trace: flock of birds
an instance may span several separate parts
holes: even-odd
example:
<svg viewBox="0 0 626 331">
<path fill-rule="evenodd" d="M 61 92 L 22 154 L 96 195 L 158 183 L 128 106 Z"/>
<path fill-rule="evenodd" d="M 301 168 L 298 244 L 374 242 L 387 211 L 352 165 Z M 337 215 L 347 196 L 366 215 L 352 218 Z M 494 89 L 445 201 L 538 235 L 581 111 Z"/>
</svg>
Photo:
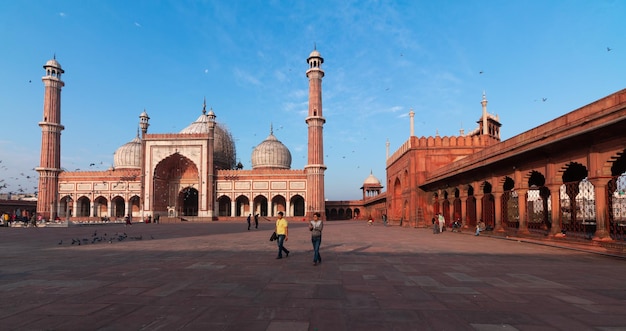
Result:
<svg viewBox="0 0 626 331">
<path fill-rule="evenodd" d="M 105 232 L 103 235 L 99 235 L 96 229 L 90 238 L 71 238 L 71 242 L 70 245 L 78 245 L 94 244 L 102 242 L 107 242 L 111 244 L 115 241 L 119 242 L 123 241 L 127 239 L 134 240 L 141 240 L 144 238 L 141 234 L 138 236 L 128 236 L 125 232 L 121 233 L 116 233 L 112 235 L 108 235 Z M 60 240 L 57 245 L 64 245 L 64 240 Z M 149 239 L 155 239 L 151 234 Z"/>
</svg>

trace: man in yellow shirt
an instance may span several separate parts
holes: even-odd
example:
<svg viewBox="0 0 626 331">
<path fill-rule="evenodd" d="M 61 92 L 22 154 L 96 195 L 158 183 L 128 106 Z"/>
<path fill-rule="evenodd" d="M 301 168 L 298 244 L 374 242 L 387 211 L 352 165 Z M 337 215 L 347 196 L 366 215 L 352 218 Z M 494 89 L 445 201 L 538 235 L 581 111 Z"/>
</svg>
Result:
<svg viewBox="0 0 626 331">
<path fill-rule="evenodd" d="M 278 250 L 278 254 L 277 259 L 282 259 L 282 252 L 284 251 L 287 258 L 289 255 L 289 251 L 283 246 L 284 242 L 288 240 L 288 221 L 283 217 L 284 213 L 282 212 L 278 212 L 278 218 L 276 222 L 276 232 L 278 239 L 277 238 Z"/>
</svg>

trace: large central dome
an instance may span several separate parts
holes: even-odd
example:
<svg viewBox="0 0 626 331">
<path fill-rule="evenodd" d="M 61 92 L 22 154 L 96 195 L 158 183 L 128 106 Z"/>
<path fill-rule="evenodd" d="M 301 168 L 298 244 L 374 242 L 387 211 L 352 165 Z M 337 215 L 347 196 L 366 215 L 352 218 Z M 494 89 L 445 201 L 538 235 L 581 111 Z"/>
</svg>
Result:
<svg viewBox="0 0 626 331">
<path fill-rule="evenodd" d="M 270 135 L 260 144 L 253 150 L 252 157 L 252 169 L 264 168 L 268 168 L 291 169 L 291 154 L 287 147 L 273 135 L 273 130 L 271 130 Z"/>
<path fill-rule="evenodd" d="M 230 133 L 224 125 L 216 122 L 214 130 L 214 164 L 217 169 L 234 169 L 236 162 L 236 151 L 234 141 Z M 180 132 L 182 134 L 209 133 L 209 116 L 215 116 L 212 110 L 207 114 L 205 108 L 199 118 Z"/>
</svg>

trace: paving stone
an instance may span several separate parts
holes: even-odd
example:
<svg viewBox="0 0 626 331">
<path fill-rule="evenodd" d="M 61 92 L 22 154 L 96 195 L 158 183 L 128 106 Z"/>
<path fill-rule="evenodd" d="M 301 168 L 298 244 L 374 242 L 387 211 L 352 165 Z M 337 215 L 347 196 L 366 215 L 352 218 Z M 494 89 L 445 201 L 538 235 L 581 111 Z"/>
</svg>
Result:
<svg viewBox="0 0 626 331">
<path fill-rule="evenodd" d="M 311 261 L 313 255 L 307 223 L 292 222 L 287 247 L 291 252 L 288 258 L 276 260 L 276 244 L 267 240 L 273 229 L 272 223 L 261 223 L 259 230 L 248 232 L 244 222 L 227 222 L 164 224 L 136 224 L 131 229 L 118 225 L 95 225 L 88 227 L 0 229 L 0 325 L 7 330 L 287 330 L 547 330 L 626 330 L 626 284 L 620 276 L 626 274 L 626 264 L 623 258 L 600 254 L 599 250 L 552 246 L 525 239 L 507 239 L 446 232 L 435 237 L 429 229 L 370 226 L 356 220 L 326 223 L 321 250 L 323 263 L 314 267 Z M 113 238 L 125 231 L 129 237 L 142 236 L 142 240 L 117 240 L 71 245 L 73 238 L 90 238 L 94 230 Z"/>
</svg>

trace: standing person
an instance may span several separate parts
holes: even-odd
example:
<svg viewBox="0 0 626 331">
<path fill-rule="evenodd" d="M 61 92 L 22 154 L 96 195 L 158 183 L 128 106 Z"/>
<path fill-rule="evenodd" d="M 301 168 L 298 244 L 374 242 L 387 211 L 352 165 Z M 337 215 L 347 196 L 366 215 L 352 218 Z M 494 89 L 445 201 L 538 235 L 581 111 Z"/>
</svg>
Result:
<svg viewBox="0 0 626 331">
<path fill-rule="evenodd" d="M 259 215 L 258 213 L 254 215 L 254 218 L 255 228 L 258 229 L 258 225 Z"/>
<path fill-rule="evenodd" d="M 384 226 L 387 226 L 387 216 L 388 215 L 384 214 L 382 215 L 382 219 Z"/>
<path fill-rule="evenodd" d="M 249 214 L 247 218 L 248 231 L 249 229 L 250 231 L 251 221 L 251 214 Z"/>
<path fill-rule="evenodd" d="M 285 252 L 287 258 L 289 255 L 289 251 L 284 246 L 284 242 L 288 240 L 288 222 L 283 216 L 283 212 L 278 212 L 278 218 L 276 222 L 276 233 L 278 237 L 277 241 L 278 249 L 278 255 L 276 259 L 282 259 L 282 252 Z"/>
<path fill-rule="evenodd" d="M 125 227 L 128 226 L 132 226 L 132 222 L 129 214 L 127 214 L 125 218 Z"/>
<path fill-rule="evenodd" d="M 311 232 L 311 239 L 314 251 L 313 265 L 316 265 L 321 262 L 321 257 L 319 253 L 319 248 L 321 243 L 323 226 L 323 221 L 319 219 L 321 217 L 320 213 L 316 212 L 313 216 L 313 220 L 309 221 L 309 229 Z"/>
<path fill-rule="evenodd" d="M 439 212 L 438 217 L 439 227 L 439 231 L 440 233 L 443 232 L 444 227 L 445 223 L 445 219 L 441 212 L 440 214 Z"/>
</svg>

